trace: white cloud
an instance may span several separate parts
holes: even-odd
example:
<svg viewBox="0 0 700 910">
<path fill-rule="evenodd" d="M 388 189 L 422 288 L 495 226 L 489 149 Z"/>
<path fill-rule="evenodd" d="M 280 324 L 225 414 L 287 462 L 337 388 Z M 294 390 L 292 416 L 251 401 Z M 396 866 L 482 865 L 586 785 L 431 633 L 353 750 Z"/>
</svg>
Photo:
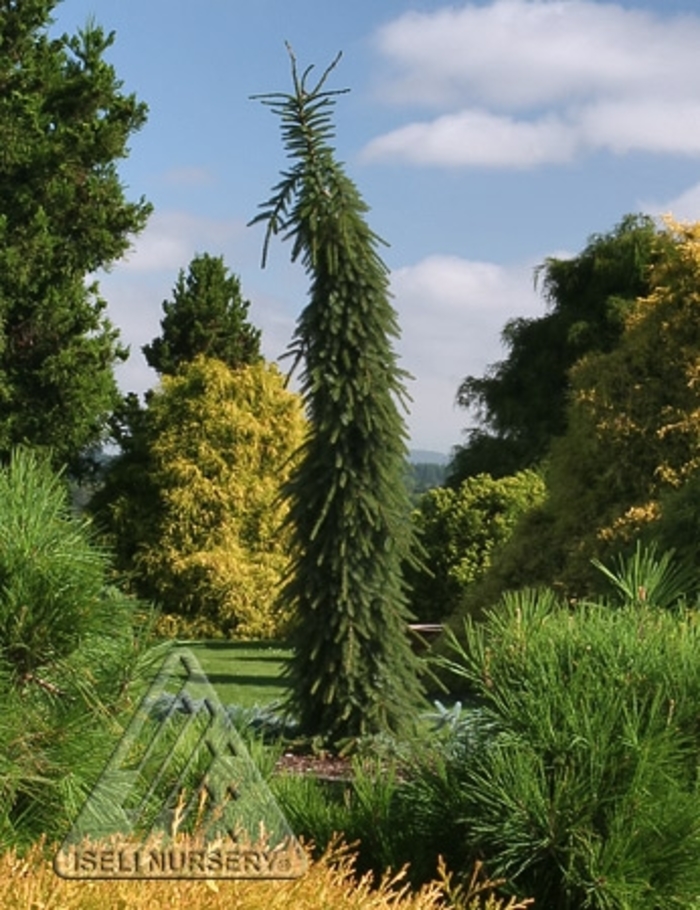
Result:
<svg viewBox="0 0 700 910">
<path fill-rule="evenodd" d="M 664 16 L 593 0 L 496 0 L 486 5 L 469 3 L 428 13 L 408 13 L 382 27 L 375 42 L 388 68 L 382 92 L 386 100 L 413 105 L 426 104 L 444 112 L 435 118 L 411 123 L 371 142 L 364 153 L 371 158 L 398 158 L 415 163 L 520 167 L 562 162 L 587 150 L 606 149 L 617 154 L 638 150 L 672 154 L 700 154 L 700 105 L 697 100 L 697 87 L 700 82 L 700 15 Z"/>
<path fill-rule="evenodd" d="M 697 183 L 674 198 L 662 202 L 649 200 L 641 203 L 640 209 L 650 214 L 658 216 L 670 213 L 678 221 L 700 221 L 700 183 Z"/>
<path fill-rule="evenodd" d="M 582 139 L 593 148 L 606 148 L 619 154 L 637 150 L 659 153 L 700 155 L 700 99 L 690 99 L 642 100 L 600 102 L 581 111 L 578 126 Z"/>
<path fill-rule="evenodd" d="M 509 117 L 497 116 L 481 111 L 465 111 L 452 115 L 445 115 L 429 123 L 414 123 L 379 137 L 368 144 L 364 151 L 364 158 L 368 160 L 397 157 L 415 164 L 432 164 L 452 166 L 480 166 L 521 168 L 571 160 L 576 150 L 577 140 L 575 132 L 568 125 L 554 117 L 548 117 L 536 122 L 516 121 Z"/>
<path fill-rule="evenodd" d="M 203 186 L 208 185 L 214 182 L 214 176 L 207 168 L 193 166 L 191 167 L 179 167 L 170 169 L 163 175 L 162 180 L 169 185 L 180 186 Z"/>
<path fill-rule="evenodd" d="M 409 420 L 414 448 L 437 448 L 446 452 L 461 441 L 462 431 L 469 422 L 469 415 L 455 406 L 455 396 L 461 380 L 468 374 L 481 375 L 486 367 L 504 356 L 500 335 L 506 320 L 518 316 L 541 315 L 545 308 L 533 285 L 533 264 L 503 266 L 492 263 L 470 261 L 454 256 L 432 255 L 417 263 L 392 271 L 391 284 L 402 333 L 398 347 L 402 366 L 416 379 L 408 385 L 413 401 Z"/>
<path fill-rule="evenodd" d="M 243 222 L 203 218 L 180 212 L 156 212 L 141 235 L 136 239 L 132 248 L 116 268 L 123 272 L 157 272 L 166 270 L 177 273 L 180 268 L 185 268 L 196 253 L 210 252 L 216 254 L 241 236 L 246 228 Z"/>
</svg>

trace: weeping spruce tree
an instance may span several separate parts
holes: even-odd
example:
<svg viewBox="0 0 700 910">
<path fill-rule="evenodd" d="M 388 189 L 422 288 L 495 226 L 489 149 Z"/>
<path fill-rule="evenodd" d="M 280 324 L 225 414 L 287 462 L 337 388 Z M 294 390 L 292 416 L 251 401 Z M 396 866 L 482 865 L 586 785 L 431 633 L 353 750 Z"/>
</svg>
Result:
<svg viewBox="0 0 700 910">
<path fill-rule="evenodd" d="M 287 487 L 293 540 L 293 568 L 282 596 L 298 617 L 292 635 L 293 656 L 289 670 L 293 704 L 305 732 L 335 741 L 383 731 L 401 731 L 421 696 L 417 659 L 410 648 L 407 600 L 401 565 L 411 557 L 412 537 L 403 473 L 406 434 L 399 407 L 404 401 L 403 372 L 398 368 L 391 341 L 399 332 L 389 297 L 387 269 L 377 252 L 379 239 L 365 222 L 366 204 L 334 156 L 332 111 L 337 93 L 323 89 L 337 58 L 313 87 L 308 85 L 311 67 L 300 76 L 292 56 L 293 93 L 259 96 L 280 117 L 284 144 L 292 163 L 254 221 L 267 223 L 263 265 L 271 236 L 280 232 L 292 242 L 292 260 L 301 259 L 310 280 L 309 303 L 300 315 L 289 353 L 302 364 L 301 387 L 311 427 L 300 461 Z"/>
</svg>

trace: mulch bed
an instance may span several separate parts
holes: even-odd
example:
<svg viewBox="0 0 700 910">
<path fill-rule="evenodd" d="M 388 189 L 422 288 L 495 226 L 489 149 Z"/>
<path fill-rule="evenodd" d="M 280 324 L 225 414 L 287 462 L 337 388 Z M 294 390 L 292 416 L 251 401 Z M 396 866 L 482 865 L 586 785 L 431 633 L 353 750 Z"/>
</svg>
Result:
<svg viewBox="0 0 700 910">
<path fill-rule="evenodd" d="M 288 773 L 313 776 L 321 780 L 334 781 L 350 780 L 352 776 L 352 762 L 350 758 L 328 754 L 298 754 L 290 752 L 282 755 L 276 764 L 276 771 L 283 773 Z"/>
</svg>

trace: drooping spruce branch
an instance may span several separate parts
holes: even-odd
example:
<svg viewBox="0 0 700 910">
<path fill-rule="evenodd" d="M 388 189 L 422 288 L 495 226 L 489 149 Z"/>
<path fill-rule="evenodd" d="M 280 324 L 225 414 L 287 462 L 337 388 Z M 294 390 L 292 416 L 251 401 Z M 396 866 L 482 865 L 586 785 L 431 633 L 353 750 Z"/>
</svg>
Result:
<svg viewBox="0 0 700 910">
<path fill-rule="evenodd" d="M 292 241 L 292 260 L 300 259 L 310 279 L 309 301 L 298 320 L 290 352 L 303 361 L 301 383 L 311 427 L 300 463 L 287 488 L 294 541 L 294 565 L 282 597 L 293 605 L 297 619 L 292 636 L 294 656 L 289 668 L 293 702 L 305 731 L 335 739 L 401 728 L 420 696 L 417 661 L 410 647 L 403 567 L 413 550 L 408 498 L 403 480 L 406 432 L 399 406 L 405 406 L 404 372 L 399 368 L 390 340 L 398 335 L 397 317 L 390 303 L 388 270 L 376 250 L 381 241 L 363 218 L 369 209 L 334 154 L 332 110 L 340 92 L 324 88 L 340 56 L 310 85 L 311 66 L 300 75 L 292 54 L 293 93 L 258 96 L 280 119 L 284 146 L 292 163 L 254 221 L 266 223 L 263 263 L 273 234 Z"/>
</svg>

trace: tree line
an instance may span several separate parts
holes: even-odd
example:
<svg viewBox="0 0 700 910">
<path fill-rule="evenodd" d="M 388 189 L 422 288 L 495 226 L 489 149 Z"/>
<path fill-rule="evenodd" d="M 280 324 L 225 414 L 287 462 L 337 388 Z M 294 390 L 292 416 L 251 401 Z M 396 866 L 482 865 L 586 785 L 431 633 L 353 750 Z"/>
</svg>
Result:
<svg viewBox="0 0 700 910">
<path fill-rule="evenodd" d="M 544 482 L 544 497 L 525 513 L 485 582 L 464 597 L 463 610 L 496 602 L 503 591 L 518 587 L 554 584 L 573 601 L 593 592 L 600 577 L 593 562 L 611 560 L 617 553 L 631 555 L 639 542 L 675 551 L 677 559 L 691 566 L 697 563 L 698 367 L 700 360 L 699 310 L 700 294 L 700 235 L 698 226 L 667 219 L 660 223 L 645 215 L 627 215 L 610 233 L 592 236 L 582 253 L 570 259 L 547 259 L 536 273 L 549 307 L 544 316 L 508 322 L 502 334 L 509 354 L 480 377 L 467 376 L 459 387 L 458 401 L 475 414 L 476 424 L 456 450 L 450 466 L 448 484 L 455 491 L 480 476 L 507 477 L 535 470 Z"/>
</svg>

